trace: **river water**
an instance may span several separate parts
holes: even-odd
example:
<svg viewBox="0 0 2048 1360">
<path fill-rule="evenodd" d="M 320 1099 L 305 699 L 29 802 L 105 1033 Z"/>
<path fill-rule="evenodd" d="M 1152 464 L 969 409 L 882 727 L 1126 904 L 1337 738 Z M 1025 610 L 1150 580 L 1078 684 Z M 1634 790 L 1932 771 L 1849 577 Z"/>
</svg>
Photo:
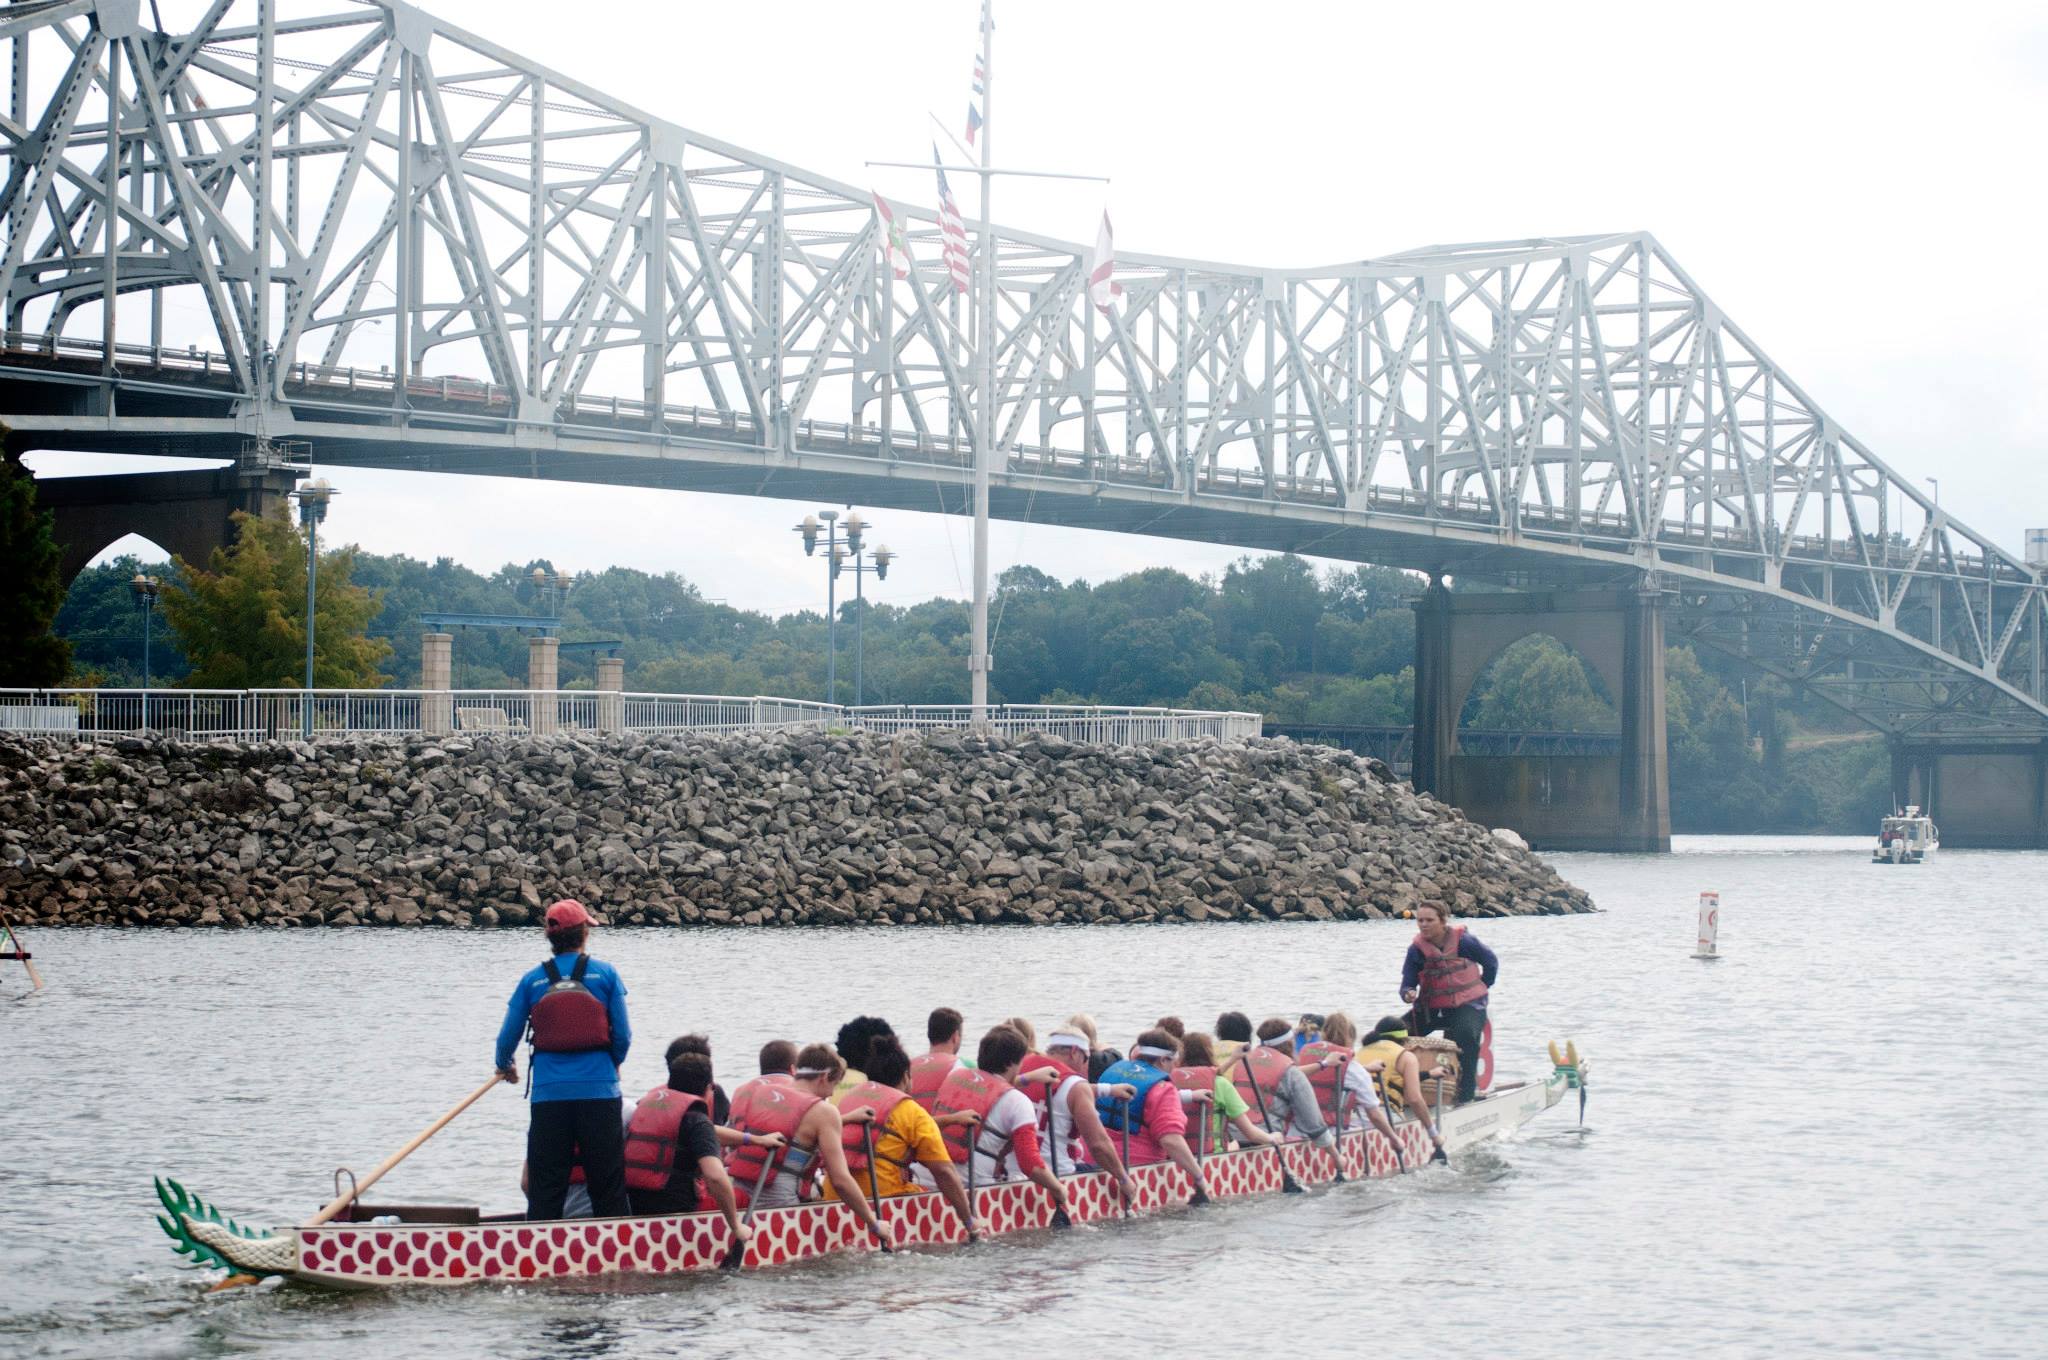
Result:
<svg viewBox="0 0 2048 1360">
<path fill-rule="evenodd" d="M 328 1197 L 333 1167 L 367 1169 L 481 1080 L 510 981 L 539 958 L 537 933 L 39 931 L 31 938 L 50 989 L 31 998 L 15 964 L 0 964 L 0 1355 L 292 1355 L 653 1356 L 700 1349 L 753 1355 L 1056 1354 L 1088 1343 L 1201 1352 L 1542 1356 L 1823 1354 L 2020 1356 L 2048 1351 L 2048 1170 L 2038 986 L 2048 967 L 2040 904 L 2048 855 L 1945 851 L 1923 868 L 1869 867 L 1864 840 L 1688 838 L 1669 857 L 1556 856 L 1606 910 L 1598 916 L 1479 922 L 1504 964 L 1494 1003 L 1501 1070 L 1540 1070 L 1546 1038 L 1572 1036 L 1594 1065 L 1585 1133 L 1570 1102 L 1451 1170 L 945 1252 L 851 1259 L 738 1277 L 342 1295 L 274 1284 L 207 1298 L 152 1223 L 151 1173 L 164 1171 L 258 1226 L 306 1214 Z M 729 1086 L 766 1038 L 826 1039 L 852 1014 L 876 1011 L 912 1033 L 932 1004 L 956 1004 L 978 1030 L 1011 1013 L 1047 1024 L 1085 1007 L 1119 1045 L 1160 1013 L 1348 1011 L 1367 1021 L 1389 1007 L 1409 928 L 1396 922 L 1031 929 L 600 932 L 596 949 L 627 977 L 637 1036 L 628 1087 L 652 1086 L 667 1037 L 707 1028 Z M 510 1089 L 490 1095 L 382 1184 L 391 1198 L 515 1207 L 525 1110 Z M 1722 962 L 1691 959 L 1699 890 L 1722 893 Z"/>
</svg>

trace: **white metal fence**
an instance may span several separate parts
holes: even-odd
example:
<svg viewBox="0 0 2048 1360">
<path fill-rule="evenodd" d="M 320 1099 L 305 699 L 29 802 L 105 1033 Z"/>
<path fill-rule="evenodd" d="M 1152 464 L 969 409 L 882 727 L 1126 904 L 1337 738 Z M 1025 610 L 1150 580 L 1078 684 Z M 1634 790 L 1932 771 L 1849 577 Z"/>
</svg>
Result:
<svg viewBox="0 0 2048 1360">
<path fill-rule="evenodd" d="M 797 728 L 837 728 L 881 733 L 972 728 L 967 706 L 872 706 L 857 708 L 772 696 L 677 695 L 596 690 L 298 690 L 52 689 L 0 691 L 0 731 L 93 740 L 150 734 L 206 741 L 251 741 L 381 734 L 543 735 L 569 733 L 745 732 Z M 987 730 L 1008 737 L 1036 731 L 1088 743 L 1127 744 L 1208 737 L 1223 740 L 1257 737 L 1263 728 L 1259 714 L 1146 708 L 1011 705 L 990 707 Z"/>
<path fill-rule="evenodd" d="M 989 707 L 988 729 L 1003 736 L 1045 732 L 1083 743 L 1124 744 L 1209 737 L 1224 740 L 1258 737 L 1262 730 L 1262 716 L 1255 713 L 1142 708 L 1040 705 L 1005 705 Z M 868 706 L 846 710 L 848 723 L 872 732 L 970 728 L 972 714 L 968 706 Z"/>
</svg>

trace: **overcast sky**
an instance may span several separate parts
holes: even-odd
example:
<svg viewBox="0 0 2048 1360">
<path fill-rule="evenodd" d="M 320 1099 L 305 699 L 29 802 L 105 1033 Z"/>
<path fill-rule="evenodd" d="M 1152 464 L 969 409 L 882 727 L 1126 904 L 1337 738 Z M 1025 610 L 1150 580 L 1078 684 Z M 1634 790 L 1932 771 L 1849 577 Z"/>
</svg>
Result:
<svg viewBox="0 0 2048 1360">
<path fill-rule="evenodd" d="M 993 95 L 997 162 L 1109 175 L 1108 189 L 1011 180 L 997 188 L 1000 221 L 1084 240 L 1106 202 L 1124 249 L 1258 265 L 1309 266 L 1443 242 L 1645 229 L 1839 422 L 1903 475 L 1938 478 L 1944 508 L 2018 552 L 2024 527 L 2047 524 L 2048 274 L 2036 259 L 2048 205 L 2038 143 L 2048 123 L 2048 11 L 2037 5 L 1856 6 L 1461 3 L 1455 5 L 1179 0 L 998 0 Z M 928 156 L 935 113 L 952 126 L 965 114 L 978 0 L 762 0 L 719 6 L 664 0 L 428 0 L 423 8 L 694 130 L 912 201 L 930 202 L 928 175 L 864 169 L 864 161 Z M 615 564 L 683 573 L 712 597 L 775 611 L 822 606 L 822 580 L 786 529 L 807 507 L 786 502 L 344 470 L 329 531 L 376 551 L 452 557 L 481 570 L 540 554 L 578 572 Z M 995 569 L 1020 560 L 1091 580 L 1156 564 L 1218 571 L 1236 551 L 999 522 L 992 533 Z M 881 594 L 899 602 L 967 591 L 968 524 L 959 519 L 891 512 L 873 517 L 902 559 Z M 40 470 L 103 470 L 106 463 L 42 454 Z"/>
</svg>

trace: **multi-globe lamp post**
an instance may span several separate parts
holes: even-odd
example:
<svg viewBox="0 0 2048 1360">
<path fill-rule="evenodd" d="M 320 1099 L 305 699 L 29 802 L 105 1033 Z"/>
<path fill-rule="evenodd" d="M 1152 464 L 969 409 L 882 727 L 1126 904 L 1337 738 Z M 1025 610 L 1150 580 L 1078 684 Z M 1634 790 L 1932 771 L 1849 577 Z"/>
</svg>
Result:
<svg viewBox="0 0 2048 1360">
<path fill-rule="evenodd" d="M 318 525 L 324 521 L 330 500 L 337 493 L 324 478 L 302 483 L 290 496 L 299 503 L 300 522 L 308 534 L 306 626 L 305 692 L 301 703 L 302 737 L 310 741 L 313 730 L 313 712 Z"/>
<path fill-rule="evenodd" d="M 151 651 L 153 614 L 160 598 L 161 584 L 159 578 L 138 571 L 129 583 L 135 599 L 142 612 L 144 623 L 144 649 L 142 673 L 141 726 L 146 731 L 149 725 L 148 702 L 152 682 Z"/>
<path fill-rule="evenodd" d="M 885 580 L 889 566 L 896 556 L 886 545 L 877 545 L 870 554 L 857 549 L 850 552 L 842 550 L 841 558 L 856 577 L 856 642 L 854 706 L 859 707 L 864 704 L 864 596 L 863 581 L 865 574 L 872 572 L 880 580 Z M 839 561 L 835 561 L 835 571 L 839 569 Z"/>
<path fill-rule="evenodd" d="M 569 592 L 575 587 L 576 579 L 572 573 L 557 573 L 538 566 L 532 570 L 531 577 L 537 597 L 550 617 L 559 617 Z"/>
<path fill-rule="evenodd" d="M 869 527 L 859 514 L 849 509 L 842 525 L 839 511 L 827 509 L 808 515 L 792 529 L 801 536 L 806 556 L 814 556 L 822 534 L 827 549 L 828 631 L 827 702 L 837 703 L 836 674 L 836 584 L 840 573 L 850 565 L 857 578 L 855 705 L 863 700 L 863 637 L 861 613 L 864 609 L 863 574 L 871 570 L 882 580 L 895 555 L 883 545 L 866 554 L 864 537 Z"/>
</svg>

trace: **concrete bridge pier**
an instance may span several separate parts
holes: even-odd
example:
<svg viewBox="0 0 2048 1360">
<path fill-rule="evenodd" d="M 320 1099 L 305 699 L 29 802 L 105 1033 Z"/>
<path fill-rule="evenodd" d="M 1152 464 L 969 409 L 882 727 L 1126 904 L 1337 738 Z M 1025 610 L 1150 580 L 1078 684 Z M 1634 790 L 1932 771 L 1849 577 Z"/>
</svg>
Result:
<svg viewBox="0 0 2048 1360">
<path fill-rule="evenodd" d="M 190 471 L 37 478 L 37 505 L 53 512 L 55 536 L 61 548 L 61 572 L 67 587 L 99 552 L 129 533 L 139 534 L 194 566 L 206 567 L 213 551 L 233 542 L 232 515 L 239 510 L 254 515 L 283 512 L 297 474 L 275 469 L 249 471 L 228 467 Z"/>
<path fill-rule="evenodd" d="M 1454 595 L 1438 580 L 1417 603 L 1413 783 L 1486 825 L 1511 827 L 1539 848 L 1663 852 L 1671 848 L 1661 593 L 1649 585 L 1636 590 Z M 1551 635 L 1580 653 L 1620 703 L 1621 741 L 1618 755 L 1465 755 L 1457 747 L 1458 720 L 1473 687 L 1488 664 L 1511 643 L 1536 633 Z"/>
<path fill-rule="evenodd" d="M 1946 738 L 1939 741 L 1896 741 L 1891 748 L 1893 797 L 1898 806 L 1917 804 L 1935 820 L 1944 848 L 2048 849 L 2048 740 L 2037 738 L 1999 739 Z"/>
</svg>

